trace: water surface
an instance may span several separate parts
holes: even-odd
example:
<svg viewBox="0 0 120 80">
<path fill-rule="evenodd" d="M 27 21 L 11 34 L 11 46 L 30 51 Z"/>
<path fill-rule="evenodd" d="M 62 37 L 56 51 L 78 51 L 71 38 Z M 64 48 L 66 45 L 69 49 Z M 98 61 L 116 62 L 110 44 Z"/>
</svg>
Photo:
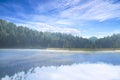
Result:
<svg viewBox="0 0 120 80">
<path fill-rule="evenodd" d="M 6 76 L 4 75 L 8 75 L 10 76 L 14 75 L 14 74 L 22 71 L 27 72 L 29 69 L 34 68 L 40 66 L 38 67 L 48 66 L 46 67 L 53 66 L 58 66 L 58 67 L 62 65 L 66 65 L 79 64 L 86 64 L 84 63 L 89 64 L 87 63 L 92 64 L 99 64 L 103 63 L 107 64 L 116 65 L 116 66 L 120 65 L 120 52 L 112 51 L 92 51 L 88 52 L 87 50 L 87 52 L 81 51 L 62 51 L 48 50 L 32 49 L 1 49 L 0 52 L 0 78 Z"/>
</svg>

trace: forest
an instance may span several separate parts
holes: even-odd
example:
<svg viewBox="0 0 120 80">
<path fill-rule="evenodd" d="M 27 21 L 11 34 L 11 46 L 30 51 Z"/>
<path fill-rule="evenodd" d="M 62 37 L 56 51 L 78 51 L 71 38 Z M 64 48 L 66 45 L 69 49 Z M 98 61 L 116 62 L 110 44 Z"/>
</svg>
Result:
<svg viewBox="0 0 120 80">
<path fill-rule="evenodd" d="M 26 27 L 21 26 L 17 26 L 13 23 L 5 21 L 7 20 L 0 19 L 0 48 L 120 48 L 120 34 L 114 34 L 110 36 L 107 36 L 103 38 L 100 38 L 92 37 L 88 39 L 89 38 L 85 38 L 78 36 L 74 36 L 70 34 L 60 33 L 43 32 L 41 31 L 33 30 Z"/>
</svg>

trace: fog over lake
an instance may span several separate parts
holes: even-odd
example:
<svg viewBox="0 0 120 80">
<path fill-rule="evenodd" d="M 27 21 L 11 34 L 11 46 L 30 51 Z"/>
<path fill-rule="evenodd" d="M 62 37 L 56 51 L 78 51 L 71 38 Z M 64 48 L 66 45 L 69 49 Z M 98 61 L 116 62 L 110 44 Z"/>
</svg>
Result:
<svg viewBox="0 0 120 80">
<path fill-rule="evenodd" d="M 1 49 L 0 52 L 0 79 L 3 80 L 97 80 L 120 80 L 120 52 L 118 51 L 70 51 L 64 50 L 66 51 L 58 50 L 49 50 L 31 49 Z"/>
</svg>

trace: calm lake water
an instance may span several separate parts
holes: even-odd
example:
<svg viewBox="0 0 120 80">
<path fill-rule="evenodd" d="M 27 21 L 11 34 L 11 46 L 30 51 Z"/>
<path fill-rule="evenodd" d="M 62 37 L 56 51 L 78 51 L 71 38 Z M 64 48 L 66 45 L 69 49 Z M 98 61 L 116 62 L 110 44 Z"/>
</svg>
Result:
<svg viewBox="0 0 120 80">
<path fill-rule="evenodd" d="M 89 51 L 84 52 L 80 51 L 68 51 L 48 50 L 32 49 L 0 49 L 0 78 L 5 77 L 5 75 L 9 75 L 10 76 L 14 75 L 14 74 L 22 71 L 27 72 L 29 69 L 34 68 L 38 66 L 41 67 L 46 66 L 44 67 L 53 66 L 58 66 L 58 67 L 60 66 L 76 64 L 87 64 L 87 63 L 91 64 L 104 63 L 112 65 L 120 65 L 120 52 L 114 51 L 93 51 L 87 52 Z M 85 80 L 87 80 L 86 78 Z"/>
</svg>

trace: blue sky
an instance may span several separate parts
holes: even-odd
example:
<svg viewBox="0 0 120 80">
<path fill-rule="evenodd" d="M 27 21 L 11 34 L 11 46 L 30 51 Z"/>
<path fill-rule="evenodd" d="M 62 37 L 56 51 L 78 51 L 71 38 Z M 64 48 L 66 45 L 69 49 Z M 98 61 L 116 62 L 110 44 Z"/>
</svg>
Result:
<svg viewBox="0 0 120 80">
<path fill-rule="evenodd" d="M 101 37 L 114 34 L 115 33 L 120 33 L 120 1 L 118 0 L 0 0 L 0 18 L 9 21 L 16 23 L 14 24 L 25 26 L 36 30 L 41 31 L 58 32 L 65 33 L 82 36 L 83 37 L 90 37 L 92 36 Z"/>
</svg>

